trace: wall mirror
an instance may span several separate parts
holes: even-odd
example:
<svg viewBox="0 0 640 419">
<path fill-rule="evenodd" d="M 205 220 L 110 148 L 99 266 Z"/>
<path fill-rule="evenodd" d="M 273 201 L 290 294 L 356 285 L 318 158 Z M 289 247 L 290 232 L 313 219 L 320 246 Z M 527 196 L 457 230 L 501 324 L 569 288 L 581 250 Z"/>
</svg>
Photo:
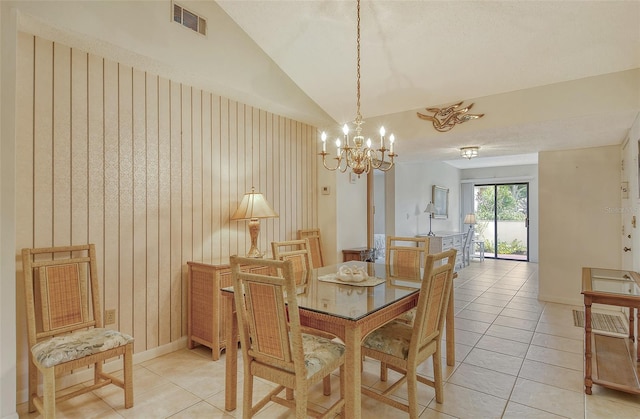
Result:
<svg viewBox="0 0 640 419">
<path fill-rule="evenodd" d="M 432 190 L 432 200 L 435 207 L 435 211 L 432 218 L 440 219 L 444 219 L 448 218 L 448 201 L 449 189 L 437 185 L 433 185 Z"/>
</svg>

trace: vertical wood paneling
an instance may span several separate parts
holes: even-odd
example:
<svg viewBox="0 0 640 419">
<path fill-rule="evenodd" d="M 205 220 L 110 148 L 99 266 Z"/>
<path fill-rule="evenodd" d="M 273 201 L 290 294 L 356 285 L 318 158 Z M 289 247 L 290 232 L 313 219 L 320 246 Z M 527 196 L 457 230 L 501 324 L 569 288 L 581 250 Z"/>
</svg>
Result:
<svg viewBox="0 0 640 419">
<path fill-rule="evenodd" d="M 152 348 L 158 346 L 159 310 L 159 284 L 160 280 L 159 259 L 160 248 L 159 229 L 160 220 L 159 215 L 159 123 L 158 114 L 160 101 L 158 95 L 159 77 L 145 73 L 145 113 L 146 169 L 146 194 L 145 198 L 146 212 L 146 250 L 143 255 L 146 259 L 146 338 L 147 348 Z"/>
<path fill-rule="evenodd" d="M 163 78 L 158 78 L 158 169 L 157 173 L 158 181 L 158 252 L 159 256 L 158 301 L 158 344 L 162 345 L 171 342 L 171 287 L 173 275 L 172 271 L 171 244 L 171 159 L 171 137 L 170 96 L 170 81 Z"/>
<path fill-rule="evenodd" d="M 192 260 L 203 260 L 202 243 L 203 232 L 202 217 L 203 212 L 202 203 L 202 182 L 203 182 L 202 161 L 202 91 L 198 89 L 193 89 L 191 97 L 191 134 L 192 139 L 191 160 L 192 161 L 191 174 L 192 178 L 191 185 L 192 208 L 191 243 L 192 251 L 190 256 Z"/>
<path fill-rule="evenodd" d="M 133 258 L 133 175 L 133 110 L 132 67 L 120 64 L 118 71 L 118 106 L 119 164 L 119 254 L 120 258 L 119 265 L 119 310 L 120 314 L 119 323 L 120 330 L 125 333 L 133 334 L 133 307 L 134 303 Z"/>
<path fill-rule="evenodd" d="M 118 64 L 108 60 L 104 60 L 104 75 L 103 84 L 104 106 L 104 247 L 104 266 L 103 309 L 119 309 L 120 268 L 119 243 L 119 156 L 118 89 Z M 117 327 L 117 325 L 111 325 L 106 327 Z"/>
<path fill-rule="evenodd" d="M 88 60 L 86 53 L 76 50 L 71 50 L 71 150 L 70 154 L 71 162 L 71 212 L 69 217 L 71 232 L 71 244 L 78 244 L 87 243 L 89 230 L 88 225 L 88 110 L 87 102 L 88 98 L 88 74 L 87 70 Z"/>
<path fill-rule="evenodd" d="M 170 84 L 170 142 L 171 146 L 170 159 L 170 181 L 171 185 L 170 196 L 170 214 L 171 236 L 170 244 L 171 276 L 171 304 L 170 308 L 171 316 L 171 342 L 181 337 L 182 313 L 182 248 L 182 178 L 182 135 L 181 86 L 173 80 Z"/>
<path fill-rule="evenodd" d="M 252 186 L 265 195 L 280 217 L 261 221 L 260 250 L 270 252 L 270 241 L 294 238 L 297 229 L 311 227 L 317 222 L 315 190 L 316 182 L 315 128 L 253 107 L 29 35 L 21 34 L 19 41 L 19 95 L 17 118 L 17 166 L 22 171 L 16 180 L 19 207 L 16 247 L 61 245 L 92 242 L 97 244 L 104 309 L 118 309 L 117 324 L 109 326 L 134 335 L 136 353 L 175 341 L 186 332 L 186 261 L 193 260 L 227 264 L 230 253 L 245 254 L 251 244 L 246 221 L 229 221 L 229 217 Z"/>
<path fill-rule="evenodd" d="M 132 75 L 132 104 L 133 172 L 133 191 L 133 231 L 133 278 L 133 335 L 139 337 L 134 342 L 134 350 L 141 351 L 148 347 L 146 340 L 147 316 L 147 253 L 152 252 L 155 246 L 147 244 L 147 173 L 146 90 L 145 73 L 134 69 Z"/>
<path fill-rule="evenodd" d="M 34 116 L 34 153 L 33 157 L 34 175 L 34 206 L 33 229 L 34 233 L 33 242 L 39 246 L 49 246 L 53 245 L 53 191 L 53 63 L 53 43 L 36 37 L 35 42 L 34 106 L 32 111 Z M 20 163 L 15 166 L 20 167 Z"/>
<path fill-rule="evenodd" d="M 212 221 L 213 212 L 212 207 L 213 180 L 212 149 L 212 95 L 203 91 L 202 100 L 202 118 L 201 122 L 202 142 L 202 149 L 199 158 L 202 169 L 202 183 L 201 187 L 202 201 L 202 238 L 201 242 L 202 248 L 202 261 L 210 263 L 212 259 L 212 244 L 213 240 Z"/>
<path fill-rule="evenodd" d="M 64 245 L 70 242 L 71 236 L 71 162 L 70 155 L 71 143 L 70 139 L 71 135 L 71 93 L 70 79 L 71 75 L 70 62 L 70 48 L 59 44 L 54 44 L 53 53 L 53 173 L 53 245 Z"/>
</svg>

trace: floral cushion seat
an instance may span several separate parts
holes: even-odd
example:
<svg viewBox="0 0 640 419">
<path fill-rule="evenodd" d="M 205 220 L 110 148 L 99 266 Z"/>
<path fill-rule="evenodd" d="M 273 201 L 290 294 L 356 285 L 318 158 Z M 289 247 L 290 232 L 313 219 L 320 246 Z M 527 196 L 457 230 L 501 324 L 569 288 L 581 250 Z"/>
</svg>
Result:
<svg viewBox="0 0 640 419">
<path fill-rule="evenodd" d="M 57 336 L 37 343 L 31 349 L 34 360 L 41 365 L 45 367 L 50 367 L 118 347 L 133 341 L 133 337 L 114 330 L 102 328 L 93 328 L 64 335 Z"/>
<path fill-rule="evenodd" d="M 406 360 L 408 356 L 410 340 L 414 331 L 412 325 L 400 320 L 394 320 L 377 329 L 367 336 L 363 344 L 364 347 L 402 359 Z M 435 332 L 433 338 L 439 333 Z"/>
<path fill-rule="evenodd" d="M 302 335 L 305 364 L 307 371 L 307 378 L 312 376 L 327 366 L 333 363 L 343 355 L 345 351 L 345 348 L 343 344 L 321 337 L 303 333 Z"/>
</svg>

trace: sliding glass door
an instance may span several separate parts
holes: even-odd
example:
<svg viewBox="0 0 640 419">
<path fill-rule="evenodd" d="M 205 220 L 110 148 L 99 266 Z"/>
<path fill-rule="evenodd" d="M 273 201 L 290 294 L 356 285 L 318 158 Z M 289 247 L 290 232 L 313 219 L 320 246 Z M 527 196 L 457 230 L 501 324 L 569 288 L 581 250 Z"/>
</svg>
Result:
<svg viewBox="0 0 640 419">
<path fill-rule="evenodd" d="M 474 190 L 474 205 L 477 223 L 475 227 L 476 239 L 484 242 L 485 250 L 485 257 L 529 261 L 528 250 L 528 183 L 513 183 L 511 184 L 497 184 L 475 185 Z"/>
</svg>

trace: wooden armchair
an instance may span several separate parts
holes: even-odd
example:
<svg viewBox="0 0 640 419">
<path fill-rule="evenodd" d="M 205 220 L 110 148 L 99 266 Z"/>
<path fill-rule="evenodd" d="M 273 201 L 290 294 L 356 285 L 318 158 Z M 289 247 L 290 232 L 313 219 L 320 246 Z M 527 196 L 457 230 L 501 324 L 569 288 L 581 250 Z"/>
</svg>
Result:
<svg viewBox="0 0 640 419">
<path fill-rule="evenodd" d="M 95 245 L 89 245 L 28 249 L 22 249 L 29 347 L 29 412 L 37 410 L 46 418 L 55 418 L 55 403 L 92 391 L 109 384 L 114 384 L 124 389 L 124 408 L 133 407 L 133 386 L 132 363 L 133 341 L 132 337 L 114 330 L 102 328 L 102 316 L 97 271 Z M 56 397 L 56 376 L 91 364 L 94 369 L 94 383 L 72 393 Z M 123 355 L 124 380 L 102 371 L 102 361 Z M 38 370 L 43 375 L 43 395 L 38 397 Z"/>
<path fill-rule="evenodd" d="M 309 247 L 311 255 L 314 268 L 324 267 L 324 262 L 322 250 L 322 244 L 321 240 L 320 229 L 315 228 L 313 229 L 304 229 L 298 230 L 297 235 L 297 239 L 308 239 L 310 247 Z"/>
<path fill-rule="evenodd" d="M 311 269 L 313 268 L 309 242 L 306 238 L 301 240 L 281 241 L 271 243 L 272 247 L 273 259 L 282 261 L 287 260 L 291 260 L 292 262 L 296 286 L 303 286 L 307 284 Z"/>
<path fill-rule="evenodd" d="M 234 293 L 244 365 L 243 400 L 243 418 L 250 418 L 271 401 L 295 409 L 295 416 L 300 419 L 310 414 L 315 417 L 332 418 L 339 412 L 344 413 L 344 345 L 318 336 L 302 333 L 296 295 L 296 288 L 292 261 L 281 261 L 246 258 L 230 256 Z M 338 368 L 340 369 L 340 398 L 325 412 L 321 413 L 308 408 L 308 391 L 310 386 L 322 380 Z M 254 405 L 253 400 L 253 386 L 254 376 L 276 383 L 276 387 Z M 271 274 L 266 275 L 240 271 L 240 265 L 269 266 Z M 292 389 L 294 397 L 284 398 L 278 395 L 285 389 L 289 393 Z"/>
</svg>

